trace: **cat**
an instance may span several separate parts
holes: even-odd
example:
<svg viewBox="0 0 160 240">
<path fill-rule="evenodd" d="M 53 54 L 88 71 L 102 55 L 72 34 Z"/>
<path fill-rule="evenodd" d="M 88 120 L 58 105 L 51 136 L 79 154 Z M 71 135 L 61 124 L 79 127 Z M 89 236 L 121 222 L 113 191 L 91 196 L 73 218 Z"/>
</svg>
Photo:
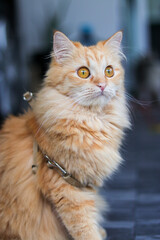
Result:
<svg viewBox="0 0 160 240">
<path fill-rule="evenodd" d="M 124 72 L 121 62 L 124 55 L 121 50 L 122 31 L 117 32 L 107 40 L 98 42 L 95 46 L 86 47 L 77 42 L 70 41 L 63 33 L 56 31 L 53 38 L 53 50 L 49 69 L 46 74 L 42 88 L 31 102 L 31 108 L 21 116 L 10 116 L 4 123 L 0 133 L 0 239 L 42 240 L 64 240 L 68 239 L 83 240 L 102 240 L 105 236 L 105 231 L 100 227 L 102 211 L 106 208 L 105 202 L 97 191 L 103 184 L 105 179 L 111 175 L 118 167 L 122 160 L 119 152 L 125 129 L 130 126 L 124 86 Z"/>
</svg>

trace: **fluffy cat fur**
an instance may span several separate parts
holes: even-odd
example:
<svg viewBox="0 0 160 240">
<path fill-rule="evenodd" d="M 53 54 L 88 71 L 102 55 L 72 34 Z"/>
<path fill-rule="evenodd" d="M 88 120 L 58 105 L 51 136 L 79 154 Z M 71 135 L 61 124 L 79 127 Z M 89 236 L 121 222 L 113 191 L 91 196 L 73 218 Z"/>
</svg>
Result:
<svg viewBox="0 0 160 240">
<path fill-rule="evenodd" d="M 129 128 L 129 123 L 124 91 L 124 71 L 121 64 L 122 55 L 120 45 L 122 37 L 122 32 L 118 32 L 106 41 L 100 41 L 97 45 L 89 47 L 82 46 L 79 42 L 73 42 L 60 32 L 55 32 L 52 59 L 49 70 L 46 75 L 42 89 L 37 94 L 32 104 L 32 109 L 18 117 L 11 116 L 5 122 L 0 132 L 0 239 L 43 240 L 63 240 L 72 238 L 76 240 L 102 240 L 106 233 L 100 228 L 101 211 L 105 208 L 104 202 L 98 193 L 97 188 L 102 186 L 104 180 L 116 170 L 122 159 L 119 153 L 124 128 Z M 41 150 L 47 153 L 50 158 L 54 159 L 75 178 L 84 185 L 89 184 L 94 187 L 78 188 L 67 183 L 57 171 L 48 167 L 41 151 L 37 152 L 36 161 L 38 166 L 37 173 L 33 174 L 31 169 L 33 162 L 33 144 L 36 140 Z M 91 75 L 86 79 L 79 78 L 76 71 L 83 66 L 87 67 Z M 114 76 L 110 78 L 105 77 L 104 70 L 110 64 L 114 70 Z M 100 86 L 101 82 L 105 87 L 103 95 Z"/>
</svg>

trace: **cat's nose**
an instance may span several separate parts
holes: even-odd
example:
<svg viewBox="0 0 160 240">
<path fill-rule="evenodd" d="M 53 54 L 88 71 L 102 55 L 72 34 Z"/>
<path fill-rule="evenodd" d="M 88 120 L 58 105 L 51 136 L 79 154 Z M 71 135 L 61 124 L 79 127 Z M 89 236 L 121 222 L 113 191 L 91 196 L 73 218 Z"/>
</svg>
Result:
<svg viewBox="0 0 160 240">
<path fill-rule="evenodd" d="M 106 86 L 106 83 L 98 83 L 97 85 L 101 90 L 103 92 Z"/>
</svg>

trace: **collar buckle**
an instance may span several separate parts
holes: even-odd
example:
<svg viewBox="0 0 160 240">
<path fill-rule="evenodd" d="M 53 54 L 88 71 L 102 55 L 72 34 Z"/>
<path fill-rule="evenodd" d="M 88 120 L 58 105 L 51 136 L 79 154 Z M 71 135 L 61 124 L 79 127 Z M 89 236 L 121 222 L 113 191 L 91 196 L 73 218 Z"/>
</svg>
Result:
<svg viewBox="0 0 160 240">
<path fill-rule="evenodd" d="M 40 151 L 45 159 L 46 159 L 46 161 L 48 168 L 53 169 L 55 169 L 63 178 L 66 182 L 75 187 L 80 188 L 92 187 L 88 184 L 83 184 L 76 179 L 70 174 L 61 166 L 53 159 L 52 159 L 40 149 L 36 141 L 35 141 L 33 146 L 34 164 L 32 166 L 32 170 L 33 174 L 36 174 L 38 166 L 36 162 L 37 154 L 38 151 Z"/>
<path fill-rule="evenodd" d="M 60 166 L 54 159 L 51 160 L 45 153 L 44 156 L 46 158 L 47 166 L 52 169 L 54 168 L 58 169 L 57 170 L 64 179 L 67 182 L 71 185 L 75 187 L 82 188 L 87 187 L 87 186 L 82 184 L 68 173 L 67 172 L 67 171 Z"/>
<path fill-rule="evenodd" d="M 70 174 L 67 174 L 67 172 L 53 159 L 51 160 L 45 153 L 44 156 L 47 160 L 47 166 L 52 169 L 54 168 L 58 169 L 58 170 L 62 176 L 66 176 Z"/>
</svg>

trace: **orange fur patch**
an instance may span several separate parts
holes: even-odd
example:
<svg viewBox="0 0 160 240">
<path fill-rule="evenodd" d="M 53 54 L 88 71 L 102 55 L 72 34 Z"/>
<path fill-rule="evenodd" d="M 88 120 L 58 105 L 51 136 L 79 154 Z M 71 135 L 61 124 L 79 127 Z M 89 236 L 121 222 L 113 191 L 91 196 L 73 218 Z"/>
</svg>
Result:
<svg viewBox="0 0 160 240">
<path fill-rule="evenodd" d="M 58 51 L 53 54 L 61 54 L 56 58 L 63 57 L 64 51 L 66 60 L 63 65 L 63 59 L 59 62 L 53 57 L 42 88 L 37 94 L 32 106 L 32 110 L 19 117 L 9 117 L 4 124 L 0 133 L 0 238 L 7 239 L 16 236 L 23 240 L 60 240 L 69 239 L 68 231 L 75 240 L 101 240 L 105 232 L 100 230 L 99 223 L 101 216 L 100 211 L 106 207 L 103 201 L 96 191 L 90 188 L 80 189 L 69 185 L 59 174 L 55 169 L 48 169 L 44 158 L 40 152 L 37 155 L 38 170 L 36 175 L 32 174 L 31 168 L 33 163 L 33 143 L 36 139 L 40 148 L 49 156 L 54 159 L 74 177 L 83 184 L 90 184 L 97 187 L 102 186 L 105 178 L 110 176 L 117 168 L 121 162 L 121 157 L 119 153 L 124 128 L 129 127 L 128 113 L 124 93 L 124 72 L 120 62 L 121 60 L 119 53 L 114 50 L 104 42 L 99 42 L 96 46 L 88 47 L 84 47 L 78 42 L 72 44 L 62 33 L 56 33 L 62 43 L 62 52 Z M 80 79 L 77 74 L 77 69 L 83 65 L 89 68 L 91 76 L 86 79 Z M 112 65 L 114 69 L 115 73 L 113 77 L 109 79 L 105 77 L 104 72 L 107 65 Z M 106 83 L 106 88 L 103 95 L 97 85 L 100 83 Z M 67 46 L 71 47 L 73 52 L 68 53 Z"/>
</svg>

